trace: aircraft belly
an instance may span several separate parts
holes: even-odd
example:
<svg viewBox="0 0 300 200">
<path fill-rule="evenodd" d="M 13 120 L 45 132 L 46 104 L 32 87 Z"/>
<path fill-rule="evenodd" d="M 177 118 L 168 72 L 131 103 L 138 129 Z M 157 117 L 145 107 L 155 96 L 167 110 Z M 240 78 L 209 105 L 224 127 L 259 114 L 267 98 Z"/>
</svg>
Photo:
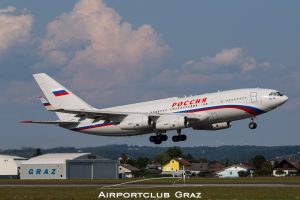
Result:
<svg viewBox="0 0 300 200">
<path fill-rule="evenodd" d="M 111 125 L 113 126 L 100 127 L 96 127 L 79 130 L 76 130 L 83 133 L 85 133 L 94 135 L 105 136 L 127 136 L 140 135 L 149 133 L 149 131 L 144 131 L 146 132 L 134 130 L 123 130 L 116 125 Z"/>
<path fill-rule="evenodd" d="M 247 112 L 246 112 L 242 110 L 231 108 L 225 108 L 227 109 L 222 109 L 215 111 L 211 111 L 209 112 L 211 117 L 210 116 L 210 121 L 213 123 L 217 123 L 227 121 L 232 121 L 239 120 L 251 117 L 252 115 Z"/>
</svg>

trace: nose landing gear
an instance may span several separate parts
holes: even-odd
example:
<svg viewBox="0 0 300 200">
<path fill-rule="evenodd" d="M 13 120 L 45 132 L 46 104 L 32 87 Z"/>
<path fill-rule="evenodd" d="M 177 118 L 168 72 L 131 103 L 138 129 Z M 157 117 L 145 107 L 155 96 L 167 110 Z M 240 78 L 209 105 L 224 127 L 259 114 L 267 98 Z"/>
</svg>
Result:
<svg viewBox="0 0 300 200">
<path fill-rule="evenodd" d="M 257 123 L 253 122 L 250 122 L 249 124 L 249 128 L 252 129 L 256 129 L 257 127 Z"/>
<path fill-rule="evenodd" d="M 258 123 L 254 122 L 254 118 L 251 118 L 252 122 L 250 122 L 248 126 L 249 126 L 250 129 L 256 129 L 257 128 L 257 124 Z"/>
</svg>

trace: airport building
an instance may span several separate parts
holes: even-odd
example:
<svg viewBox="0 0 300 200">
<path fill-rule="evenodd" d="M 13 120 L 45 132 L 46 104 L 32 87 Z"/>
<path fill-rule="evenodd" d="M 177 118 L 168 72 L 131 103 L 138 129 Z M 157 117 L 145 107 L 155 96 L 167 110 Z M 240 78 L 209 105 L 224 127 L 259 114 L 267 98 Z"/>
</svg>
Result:
<svg viewBox="0 0 300 200">
<path fill-rule="evenodd" d="M 19 178 L 19 174 L 20 166 L 22 161 L 26 160 L 28 159 L 16 156 L 4 155 L 0 155 L 0 178 L 6 179 L 10 179 Z"/>
<path fill-rule="evenodd" d="M 49 153 L 51 154 L 46 154 L 35 157 L 21 163 L 21 169 L 20 178 L 23 179 L 99 179 L 103 178 L 118 179 L 118 162 L 113 160 L 106 159 L 99 156 L 93 155 L 89 153 Z"/>
</svg>

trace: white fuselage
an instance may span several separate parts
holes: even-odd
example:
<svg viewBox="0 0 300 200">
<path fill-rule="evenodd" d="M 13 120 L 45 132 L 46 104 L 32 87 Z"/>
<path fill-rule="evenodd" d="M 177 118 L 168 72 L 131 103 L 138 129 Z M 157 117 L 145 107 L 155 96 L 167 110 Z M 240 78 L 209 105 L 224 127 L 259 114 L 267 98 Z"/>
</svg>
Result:
<svg viewBox="0 0 300 200">
<path fill-rule="evenodd" d="M 269 95 L 277 92 L 276 90 L 255 88 L 251 88 L 247 89 L 240 89 L 210 93 L 195 96 L 181 97 L 176 97 L 138 103 L 102 109 L 98 111 L 108 111 L 140 113 L 145 113 L 151 115 L 159 115 L 168 116 L 168 114 L 187 115 L 194 114 L 196 115 L 205 113 L 209 117 L 206 121 L 198 125 L 196 124 L 189 126 L 196 129 L 201 130 L 201 127 L 210 124 L 225 122 L 230 122 L 247 118 L 253 118 L 259 115 L 274 109 L 286 102 L 288 97 L 284 95 Z M 124 136 L 137 135 L 157 132 L 157 129 L 124 130 L 120 125 L 120 121 L 125 119 L 118 119 L 109 121 L 90 119 L 84 119 L 75 127 L 64 127 L 72 130 L 91 134 L 109 136 Z"/>
</svg>

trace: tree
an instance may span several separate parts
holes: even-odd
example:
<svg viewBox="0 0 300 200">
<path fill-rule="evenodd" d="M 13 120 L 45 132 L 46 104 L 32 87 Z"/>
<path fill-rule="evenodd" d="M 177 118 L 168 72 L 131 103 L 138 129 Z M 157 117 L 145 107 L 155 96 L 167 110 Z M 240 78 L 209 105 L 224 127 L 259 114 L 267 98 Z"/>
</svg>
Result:
<svg viewBox="0 0 300 200">
<path fill-rule="evenodd" d="M 249 172 L 247 171 L 238 171 L 239 178 L 240 177 L 245 177 L 249 176 Z"/>
<path fill-rule="evenodd" d="M 253 159 L 252 157 L 252 160 L 256 170 L 260 170 L 261 169 L 264 162 L 266 162 L 266 160 L 264 156 L 260 155 L 256 155 Z"/>
<path fill-rule="evenodd" d="M 38 156 L 43 154 L 40 148 L 37 148 L 34 153 L 33 156 L 34 157 Z"/>
<path fill-rule="evenodd" d="M 194 158 L 190 153 L 189 153 L 183 157 L 186 157 L 184 158 L 190 161 L 195 159 Z"/>
<path fill-rule="evenodd" d="M 298 169 L 296 175 L 299 176 L 300 176 L 300 169 Z"/>
<path fill-rule="evenodd" d="M 214 175 L 212 172 L 208 171 L 202 171 L 204 172 L 199 172 L 198 175 L 198 177 L 213 177 Z"/>
<path fill-rule="evenodd" d="M 204 163 L 208 163 L 208 159 L 204 157 L 205 158 L 200 158 L 199 161 Z"/>
<path fill-rule="evenodd" d="M 120 157 L 121 159 L 120 160 L 120 164 L 127 164 L 128 160 L 128 156 L 124 153 L 121 153 Z"/>
<path fill-rule="evenodd" d="M 228 167 L 230 165 L 229 160 L 227 157 L 225 161 L 225 166 Z"/>
<path fill-rule="evenodd" d="M 177 157 L 181 157 L 183 156 L 183 152 L 182 152 L 181 148 L 177 147 L 170 147 L 166 152 L 169 156 L 171 158 Z"/>
<path fill-rule="evenodd" d="M 270 162 L 266 161 L 261 165 L 261 168 L 256 170 L 255 169 L 254 176 L 270 176 L 272 173 L 272 166 Z"/>
<path fill-rule="evenodd" d="M 161 153 L 155 156 L 154 158 L 154 162 L 157 163 L 164 164 L 170 160 L 171 160 L 170 156 L 166 153 L 164 152 L 162 153 Z"/>
<path fill-rule="evenodd" d="M 145 169 L 149 161 L 149 158 L 147 157 L 139 157 L 136 161 L 135 159 L 134 166 L 137 167 L 139 169 Z"/>
<path fill-rule="evenodd" d="M 265 161 L 262 165 L 260 172 L 262 176 L 270 176 L 272 174 L 273 168 L 271 163 L 267 161 Z"/>
</svg>

